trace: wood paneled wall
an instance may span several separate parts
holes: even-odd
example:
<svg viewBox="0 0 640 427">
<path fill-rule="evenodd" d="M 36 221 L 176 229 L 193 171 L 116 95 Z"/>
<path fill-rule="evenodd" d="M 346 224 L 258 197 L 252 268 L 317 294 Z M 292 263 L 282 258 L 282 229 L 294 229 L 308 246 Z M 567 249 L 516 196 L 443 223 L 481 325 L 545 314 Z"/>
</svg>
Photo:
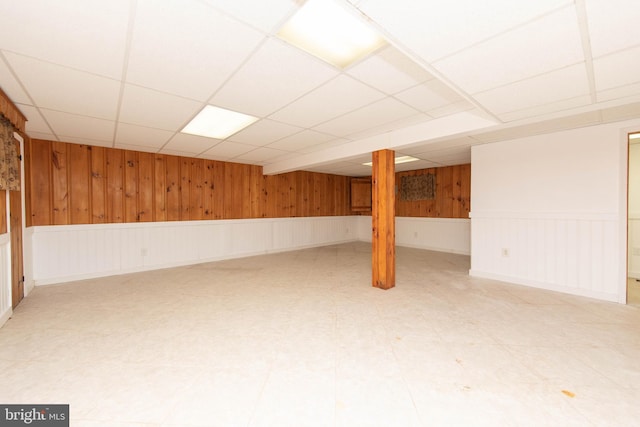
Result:
<svg viewBox="0 0 640 427">
<path fill-rule="evenodd" d="M 1 88 L 0 91 L 0 114 L 9 120 L 18 131 L 25 132 L 26 118 L 18 108 L 5 93 Z"/>
<path fill-rule="evenodd" d="M 349 177 L 300 171 L 265 177 L 260 166 L 174 156 L 41 140 L 33 140 L 26 145 L 27 226 L 106 223 L 256 218 L 350 215 Z"/>
<path fill-rule="evenodd" d="M 435 199 L 429 200 L 407 201 L 396 199 L 396 216 L 413 217 L 467 218 L 470 210 L 471 184 L 471 164 L 425 169 L 396 173 L 396 185 L 400 184 L 401 176 L 413 176 L 425 174 L 434 174 L 436 179 L 436 188 Z"/>
</svg>

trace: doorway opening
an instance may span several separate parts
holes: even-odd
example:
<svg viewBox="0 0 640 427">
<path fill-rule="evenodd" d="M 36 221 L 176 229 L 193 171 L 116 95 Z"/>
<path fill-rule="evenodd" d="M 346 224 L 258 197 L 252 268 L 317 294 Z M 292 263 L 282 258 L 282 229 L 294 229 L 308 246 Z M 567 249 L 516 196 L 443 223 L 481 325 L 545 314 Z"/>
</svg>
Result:
<svg viewBox="0 0 640 427">
<path fill-rule="evenodd" d="M 628 246 L 627 251 L 627 304 L 632 305 L 640 306 L 640 132 L 629 134 L 628 141 L 628 207 L 627 242 Z"/>
</svg>

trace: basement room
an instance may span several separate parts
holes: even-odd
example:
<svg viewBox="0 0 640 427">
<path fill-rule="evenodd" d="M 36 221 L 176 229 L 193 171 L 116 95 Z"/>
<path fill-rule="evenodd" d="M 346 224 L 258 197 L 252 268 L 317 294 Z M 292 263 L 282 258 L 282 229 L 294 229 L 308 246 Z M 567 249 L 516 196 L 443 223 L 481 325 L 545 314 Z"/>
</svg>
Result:
<svg viewBox="0 0 640 427">
<path fill-rule="evenodd" d="M 0 0 L 0 384 L 0 425 L 195 427 L 200 426 L 624 426 L 640 424 L 640 34 L 640 3 L 628 0 L 449 1 L 385 0 Z"/>
</svg>

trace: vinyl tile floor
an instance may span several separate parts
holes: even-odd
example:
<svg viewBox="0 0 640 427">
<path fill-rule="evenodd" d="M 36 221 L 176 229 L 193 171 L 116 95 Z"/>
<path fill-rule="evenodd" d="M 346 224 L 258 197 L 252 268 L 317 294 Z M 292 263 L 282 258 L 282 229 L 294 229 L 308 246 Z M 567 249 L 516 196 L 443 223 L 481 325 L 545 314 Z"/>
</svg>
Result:
<svg viewBox="0 0 640 427">
<path fill-rule="evenodd" d="M 398 247 L 396 288 L 385 291 L 371 287 L 370 244 L 352 243 L 318 248 L 40 287 L 36 288 L 17 308 L 12 317 L 0 330 L 0 403 L 70 404 L 71 426 L 603 426 L 627 426 L 640 424 L 640 308 L 482 279 L 468 277 L 469 257 Z"/>
</svg>

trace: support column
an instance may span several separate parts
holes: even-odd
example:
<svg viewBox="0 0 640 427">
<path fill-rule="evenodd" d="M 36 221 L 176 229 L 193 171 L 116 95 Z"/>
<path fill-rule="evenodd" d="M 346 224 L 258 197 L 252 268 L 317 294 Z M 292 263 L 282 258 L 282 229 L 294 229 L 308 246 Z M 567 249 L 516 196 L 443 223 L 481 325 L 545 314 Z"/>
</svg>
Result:
<svg viewBox="0 0 640 427">
<path fill-rule="evenodd" d="M 372 286 L 387 290 L 395 286 L 395 161 L 394 150 L 380 150 L 372 153 L 372 265 Z"/>
</svg>

